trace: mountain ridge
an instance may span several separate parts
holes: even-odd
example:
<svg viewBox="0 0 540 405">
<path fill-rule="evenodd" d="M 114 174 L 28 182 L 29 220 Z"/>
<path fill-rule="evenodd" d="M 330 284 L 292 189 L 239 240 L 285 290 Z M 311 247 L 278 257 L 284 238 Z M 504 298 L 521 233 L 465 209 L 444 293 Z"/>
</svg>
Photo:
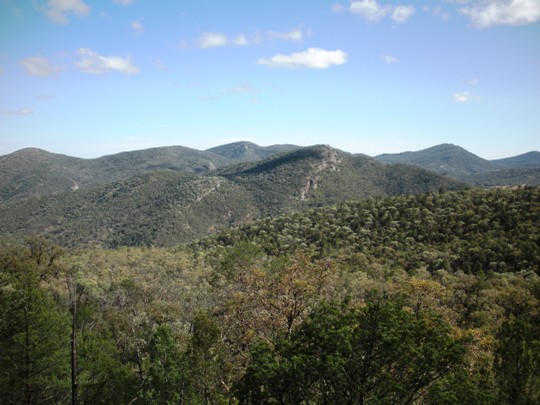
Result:
<svg viewBox="0 0 540 405">
<path fill-rule="evenodd" d="M 250 142 L 241 141 L 223 145 L 202 151 L 182 146 L 172 146 L 152 148 L 107 155 L 92 159 L 86 159 L 53 153 L 39 148 L 25 148 L 0 157 L 0 202 L 37 195 L 46 195 L 78 190 L 92 186 L 122 179 L 149 170 L 162 170 L 185 171 L 199 174 L 203 174 L 235 164 L 261 161 L 276 155 L 310 148 L 291 145 L 274 145 L 262 147 Z M 535 185 L 539 183 L 538 176 L 540 172 L 540 152 L 534 151 L 512 157 L 490 161 L 479 157 L 458 146 L 451 144 L 440 144 L 420 151 L 378 155 L 373 158 L 384 163 L 402 163 L 415 165 L 431 171 L 481 186 L 517 185 L 522 184 Z M 358 157 L 369 157 L 363 154 L 354 154 Z"/>
<path fill-rule="evenodd" d="M 390 164 L 399 163 L 412 164 L 440 174 L 450 176 L 478 186 L 489 187 L 497 186 L 536 185 L 540 184 L 540 152 L 532 151 L 519 155 L 502 159 L 488 160 L 480 157 L 459 146 L 451 144 L 440 144 L 422 150 L 405 152 L 393 154 L 383 154 L 374 157 L 379 161 Z"/>
<path fill-rule="evenodd" d="M 142 172 L 129 177 L 82 189 L 54 194 L 15 199 L 0 205 L 0 237 L 20 238 L 32 233 L 41 234 L 62 245 L 71 247 L 172 246 L 194 240 L 219 230 L 236 226 L 258 218 L 302 211 L 308 208 L 333 204 L 364 197 L 417 193 L 445 189 L 456 190 L 465 189 L 467 185 L 417 167 L 402 165 L 385 165 L 371 158 L 360 157 L 323 145 L 319 145 L 276 154 L 258 162 L 245 162 L 214 169 L 204 174 L 170 170 L 154 170 Z"/>
</svg>

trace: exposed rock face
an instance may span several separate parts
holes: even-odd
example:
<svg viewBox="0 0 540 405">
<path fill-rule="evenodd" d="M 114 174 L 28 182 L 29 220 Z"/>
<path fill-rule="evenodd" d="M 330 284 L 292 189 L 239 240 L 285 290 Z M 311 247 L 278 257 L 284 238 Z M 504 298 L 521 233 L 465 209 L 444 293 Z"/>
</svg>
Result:
<svg viewBox="0 0 540 405">
<path fill-rule="evenodd" d="M 321 158 L 320 162 L 313 167 L 313 169 L 307 177 L 306 180 L 306 184 L 300 191 L 300 199 L 305 200 L 310 190 L 316 190 L 318 181 L 321 173 L 327 169 L 333 171 L 338 170 L 337 166 L 341 161 L 337 151 L 329 146 L 325 146 L 321 154 Z"/>
</svg>

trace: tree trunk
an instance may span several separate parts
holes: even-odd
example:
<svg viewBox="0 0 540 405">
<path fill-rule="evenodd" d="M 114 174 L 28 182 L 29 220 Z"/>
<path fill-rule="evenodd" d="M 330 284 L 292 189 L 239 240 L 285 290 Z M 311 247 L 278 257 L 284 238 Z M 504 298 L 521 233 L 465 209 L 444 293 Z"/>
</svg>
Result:
<svg viewBox="0 0 540 405">
<path fill-rule="evenodd" d="M 69 275 L 67 280 L 70 298 L 71 327 L 71 379 L 72 405 L 78 405 L 78 393 L 77 358 L 77 344 L 76 337 L 77 339 L 76 330 L 77 301 L 76 282 Z"/>
</svg>

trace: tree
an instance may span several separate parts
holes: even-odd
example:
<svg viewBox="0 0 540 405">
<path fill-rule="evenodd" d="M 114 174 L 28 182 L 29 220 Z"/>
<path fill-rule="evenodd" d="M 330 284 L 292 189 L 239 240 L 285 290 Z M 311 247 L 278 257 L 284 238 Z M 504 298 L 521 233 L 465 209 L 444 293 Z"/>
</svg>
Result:
<svg viewBox="0 0 540 405">
<path fill-rule="evenodd" d="M 158 326 L 155 332 L 149 343 L 148 351 L 147 370 L 147 375 L 143 385 L 142 395 L 141 396 L 144 403 L 166 404 L 180 404 L 187 403 L 186 383 L 185 372 L 186 374 L 185 360 L 182 352 L 176 341 L 169 325 L 165 324 Z"/>
<path fill-rule="evenodd" d="M 0 379 L 0 398 L 6 403 L 23 403 L 30 404 L 46 402 L 50 403 L 61 402 L 69 393 L 68 366 L 69 319 L 59 309 L 49 291 L 42 285 L 42 281 L 59 270 L 55 264 L 57 251 L 43 240 L 30 240 L 27 247 L 14 249 L 3 253 L 0 258 L 0 368 L 2 375 Z"/>
<path fill-rule="evenodd" d="M 230 390 L 230 379 L 235 373 L 231 372 L 234 366 L 225 352 L 225 347 L 221 339 L 221 329 L 212 317 L 202 311 L 194 317 L 192 324 L 191 340 L 187 349 L 186 356 L 189 379 L 189 384 L 193 393 L 193 397 L 189 403 L 195 403 L 196 397 L 201 403 L 208 404 L 229 403 L 228 399 L 232 397 Z"/>
<path fill-rule="evenodd" d="M 258 341 L 252 349 L 252 360 L 237 387 L 238 396 L 242 404 L 297 403 L 321 403 L 344 404 L 390 403 L 411 404 L 423 396 L 430 385 L 448 373 L 461 362 L 465 351 L 464 342 L 454 338 L 448 326 L 440 317 L 426 312 L 420 317 L 402 309 L 393 302 L 373 302 L 358 310 L 344 305 L 326 304 L 317 308 L 310 316 L 292 335 L 290 340 L 285 338 L 277 339 L 271 343 Z"/>
<path fill-rule="evenodd" d="M 500 403 L 521 405 L 538 404 L 540 400 L 540 332 L 539 319 L 534 319 L 526 309 L 522 308 L 516 315 L 512 315 L 507 318 L 497 334 L 498 341 L 495 348 L 495 374 L 498 387 Z"/>
</svg>

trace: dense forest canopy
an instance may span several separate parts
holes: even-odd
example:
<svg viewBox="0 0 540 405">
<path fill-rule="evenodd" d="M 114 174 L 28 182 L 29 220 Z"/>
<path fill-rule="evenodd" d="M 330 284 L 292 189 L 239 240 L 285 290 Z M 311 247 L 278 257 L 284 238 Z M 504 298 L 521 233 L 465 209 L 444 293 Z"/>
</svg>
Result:
<svg viewBox="0 0 540 405">
<path fill-rule="evenodd" d="M 214 404 L 387 404 L 534 404 L 540 401 L 540 188 L 520 188 L 429 193 L 368 199 L 263 219 L 188 245 L 169 248 L 135 248 L 65 250 L 35 236 L 21 243 L 4 240 L 0 252 L 0 397 L 3 403 Z"/>
</svg>

